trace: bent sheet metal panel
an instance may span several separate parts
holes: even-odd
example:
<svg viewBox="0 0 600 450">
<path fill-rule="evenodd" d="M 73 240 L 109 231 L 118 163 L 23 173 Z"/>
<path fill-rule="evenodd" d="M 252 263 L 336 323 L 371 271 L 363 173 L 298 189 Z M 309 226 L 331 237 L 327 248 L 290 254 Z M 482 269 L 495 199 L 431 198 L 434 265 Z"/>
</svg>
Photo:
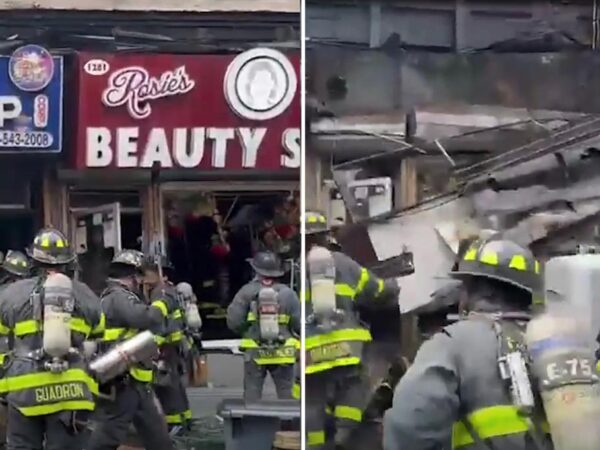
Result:
<svg viewBox="0 0 600 450">
<path fill-rule="evenodd" d="M 454 222 L 458 230 L 471 215 L 471 208 L 470 203 L 467 199 L 448 197 L 433 202 L 429 202 L 416 209 L 407 211 L 400 216 L 389 220 L 384 223 L 376 223 L 369 225 L 368 232 L 377 256 L 381 260 L 401 254 L 405 245 L 413 253 L 415 269 L 414 274 L 398 279 L 401 289 L 399 300 L 401 312 L 405 313 L 429 302 L 431 293 L 448 281 L 447 274 L 453 264 L 455 256 L 449 245 L 435 228 L 439 226 Z"/>
</svg>

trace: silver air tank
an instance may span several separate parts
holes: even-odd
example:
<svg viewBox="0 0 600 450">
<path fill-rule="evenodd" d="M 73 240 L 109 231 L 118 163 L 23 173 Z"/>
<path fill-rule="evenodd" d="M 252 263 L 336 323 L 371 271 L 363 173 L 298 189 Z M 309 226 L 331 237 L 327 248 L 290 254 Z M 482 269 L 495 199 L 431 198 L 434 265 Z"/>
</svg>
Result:
<svg viewBox="0 0 600 450">
<path fill-rule="evenodd" d="M 188 327 L 192 329 L 199 330 L 202 326 L 202 320 L 198 310 L 197 301 L 196 297 L 190 284 L 185 282 L 180 282 L 176 288 L 183 301 L 185 310 L 185 320 Z"/>
<path fill-rule="evenodd" d="M 258 311 L 258 317 L 261 341 L 273 341 L 278 339 L 280 334 L 279 323 L 279 309 L 278 294 L 276 290 L 271 287 L 267 287 L 263 286 L 260 290 L 258 296 L 258 303 L 257 307 Z"/>
<path fill-rule="evenodd" d="M 125 373 L 133 366 L 139 363 L 150 361 L 157 354 L 158 350 L 154 334 L 149 331 L 143 331 L 135 336 L 117 345 L 103 355 L 100 356 L 90 363 L 90 369 L 96 378 L 100 383 L 104 383 L 116 377 Z"/>
<path fill-rule="evenodd" d="M 46 354 L 56 358 L 63 358 L 68 354 L 71 347 L 71 334 L 70 323 L 74 306 L 73 290 L 72 281 L 66 275 L 58 273 L 48 274 L 43 286 L 43 349 Z"/>
<path fill-rule="evenodd" d="M 332 316 L 336 310 L 335 271 L 335 264 L 333 254 L 327 248 L 316 246 L 309 251 L 307 258 L 308 272 L 310 283 L 310 299 L 313 311 L 316 317 L 323 317 Z"/>
<path fill-rule="evenodd" d="M 599 299 L 600 255 L 574 255 L 550 259 L 545 266 L 545 290 L 546 304 L 545 311 L 530 321 L 526 333 L 526 341 L 531 360 L 532 372 L 542 399 L 555 450 L 596 450 L 600 442 L 600 386 L 596 369 L 595 352 L 595 337 L 598 332 L 596 311 Z"/>
</svg>

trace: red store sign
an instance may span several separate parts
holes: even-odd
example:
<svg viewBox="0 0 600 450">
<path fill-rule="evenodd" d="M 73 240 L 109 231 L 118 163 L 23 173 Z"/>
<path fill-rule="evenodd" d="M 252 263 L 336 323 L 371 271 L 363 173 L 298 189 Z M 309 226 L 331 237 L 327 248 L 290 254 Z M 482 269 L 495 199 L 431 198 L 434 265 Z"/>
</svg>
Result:
<svg viewBox="0 0 600 450">
<path fill-rule="evenodd" d="M 236 55 L 194 55 L 102 54 L 80 53 L 79 58 L 79 97 L 75 168 L 150 168 L 157 162 L 163 168 L 220 169 L 261 169 L 300 168 L 300 146 L 299 55 L 285 55 L 275 50 L 258 48 Z"/>
</svg>

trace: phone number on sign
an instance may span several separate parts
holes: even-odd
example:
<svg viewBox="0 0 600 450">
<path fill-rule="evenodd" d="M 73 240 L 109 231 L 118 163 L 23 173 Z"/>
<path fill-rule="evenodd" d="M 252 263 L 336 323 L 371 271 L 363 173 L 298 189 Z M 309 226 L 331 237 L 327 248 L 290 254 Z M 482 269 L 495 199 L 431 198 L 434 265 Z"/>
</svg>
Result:
<svg viewBox="0 0 600 450">
<path fill-rule="evenodd" d="M 45 148 L 51 146 L 53 142 L 53 138 L 52 135 L 46 132 L 34 132 L 36 131 L 28 132 L 6 131 L 0 131 L 0 147 L 12 147 L 35 148 Z"/>
</svg>

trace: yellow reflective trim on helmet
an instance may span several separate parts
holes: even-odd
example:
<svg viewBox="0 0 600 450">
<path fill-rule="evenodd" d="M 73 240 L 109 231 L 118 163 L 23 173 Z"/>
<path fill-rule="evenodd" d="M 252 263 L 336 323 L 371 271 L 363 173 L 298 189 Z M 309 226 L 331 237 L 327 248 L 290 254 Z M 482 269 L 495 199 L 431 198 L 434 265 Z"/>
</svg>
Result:
<svg viewBox="0 0 600 450">
<path fill-rule="evenodd" d="M 317 223 L 318 219 L 317 220 L 317 216 L 312 215 L 307 217 L 307 223 Z"/>
<path fill-rule="evenodd" d="M 42 405 L 26 407 L 18 407 L 18 410 L 25 416 L 29 417 L 53 414 L 63 411 L 71 411 L 84 410 L 93 411 L 95 408 L 95 401 L 79 400 L 77 401 L 65 401 L 46 405 Z"/>
<path fill-rule="evenodd" d="M 320 346 L 338 343 L 338 342 L 351 341 L 367 342 L 373 340 L 369 330 L 361 328 L 357 328 L 355 329 L 344 329 L 338 330 L 328 333 L 311 336 L 305 338 L 305 350 L 309 350 Z"/>
<path fill-rule="evenodd" d="M 341 405 L 337 405 L 334 410 L 334 417 L 339 419 L 343 419 L 357 422 L 361 422 L 363 414 L 360 408 Z"/>
<path fill-rule="evenodd" d="M 500 405 L 480 409 L 473 412 L 466 418 L 470 423 L 473 429 L 482 440 L 497 437 L 527 432 L 530 427 L 528 419 L 521 414 L 515 406 L 511 405 Z M 452 436 L 452 449 L 474 444 L 474 440 L 470 433 L 462 422 L 457 422 L 453 425 Z"/>
<path fill-rule="evenodd" d="M 41 239 L 40 247 L 45 248 L 49 248 L 50 246 L 50 238 L 48 235 L 44 235 Z"/>
<path fill-rule="evenodd" d="M 471 247 L 465 254 L 463 258 L 464 261 L 475 261 L 477 258 L 477 248 L 475 247 Z"/>
<path fill-rule="evenodd" d="M 326 431 L 322 430 L 320 431 L 316 431 L 308 432 L 307 435 L 307 445 L 310 446 L 317 446 L 324 445 L 325 443 L 325 432 Z"/>
<path fill-rule="evenodd" d="M 527 269 L 527 264 L 525 256 L 521 255 L 514 255 L 511 259 L 509 266 L 509 268 L 510 268 L 522 271 L 526 271 Z"/>
<path fill-rule="evenodd" d="M 168 317 L 168 308 L 166 302 L 163 300 L 157 299 L 159 300 L 152 301 L 151 306 L 158 308 L 161 312 L 164 317 Z"/>
<path fill-rule="evenodd" d="M 485 264 L 497 266 L 499 262 L 498 259 L 498 255 L 496 252 L 483 250 L 479 258 L 479 261 Z"/>
<path fill-rule="evenodd" d="M 56 242 L 56 247 L 59 248 L 64 248 L 66 247 L 66 243 L 61 239 L 58 239 Z"/>
</svg>

